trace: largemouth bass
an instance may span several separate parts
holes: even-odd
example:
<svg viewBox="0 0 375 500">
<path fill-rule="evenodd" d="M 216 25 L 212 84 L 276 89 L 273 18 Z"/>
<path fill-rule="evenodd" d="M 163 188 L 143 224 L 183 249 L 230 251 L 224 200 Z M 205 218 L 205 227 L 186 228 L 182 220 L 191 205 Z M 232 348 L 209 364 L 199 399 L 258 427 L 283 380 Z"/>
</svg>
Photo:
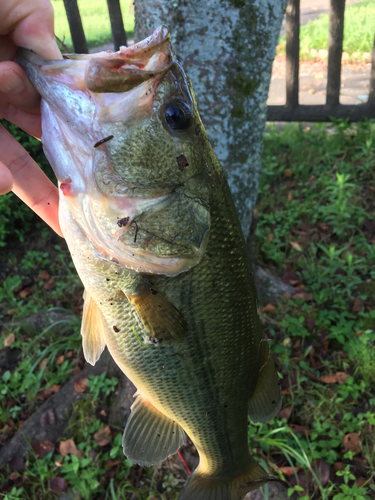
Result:
<svg viewBox="0 0 375 500">
<path fill-rule="evenodd" d="M 25 50 L 20 51 L 19 60 L 42 97 L 43 147 L 58 179 L 60 191 L 60 223 L 75 265 L 85 287 L 82 333 L 83 349 L 87 361 L 94 365 L 106 345 L 116 362 L 138 389 L 123 436 L 124 454 L 135 463 L 148 466 L 158 463 L 177 451 L 188 434 L 199 452 L 200 462 L 181 494 L 180 500 L 239 500 L 248 492 L 273 479 L 256 462 L 249 452 L 247 434 L 248 414 L 253 422 L 264 422 L 274 417 L 280 409 L 281 399 L 277 375 L 257 312 L 255 285 L 243 234 L 225 176 L 211 147 L 199 116 L 190 81 L 173 53 L 167 28 L 161 27 L 148 38 L 132 47 L 91 55 L 68 55 L 64 61 L 46 61 Z"/>
</svg>

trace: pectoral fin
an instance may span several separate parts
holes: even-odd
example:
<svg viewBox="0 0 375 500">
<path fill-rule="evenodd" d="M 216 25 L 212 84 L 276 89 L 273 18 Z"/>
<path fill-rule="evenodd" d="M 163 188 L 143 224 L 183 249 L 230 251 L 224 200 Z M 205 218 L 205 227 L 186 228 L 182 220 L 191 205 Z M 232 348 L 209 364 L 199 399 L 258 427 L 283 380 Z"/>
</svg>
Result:
<svg viewBox="0 0 375 500">
<path fill-rule="evenodd" d="M 248 403 L 248 409 L 250 418 L 254 423 L 259 422 L 263 423 L 268 421 L 275 417 L 281 408 L 281 393 L 278 376 L 272 358 L 271 358 L 267 341 L 265 339 L 261 341 L 260 350 L 260 369 L 256 386 L 254 391 Z"/>
<path fill-rule="evenodd" d="M 84 296 L 84 304 L 81 328 L 82 342 L 83 350 L 86 361 L 92 365 L 95 365 L 104 349 L 106 344 L 105 343 L 104 331 L 106 327 L 104 317 L 100 310 L 87 291 L 85 289 Z"/>
<path fill-rule="evenodd" d="M 170 455 L 175 453 L 183 443 L 185 438 L 184 432 L 181 426 L 157 410 L 151 403 L 139 396 L 138 395 L 131 408 L 131 414 L 125 428 L 123 438 L 123 447 L 124 453 L 129 460 L 140 465 L 150 466 L 158 463 L 164 460 Z"/>
<path fill-rule="evenodd" d="M 188 326 L 186 320 L 172 303 L 161 293 L 151 289 L 147 289 L 143 293 L 136 295 L 126 294 L 127 298 L 134 306 L 146 330 L 150 333 L 150 337 L 157 342 L 165 340 L 182 340 L 188 335 Z"/>
</svg>

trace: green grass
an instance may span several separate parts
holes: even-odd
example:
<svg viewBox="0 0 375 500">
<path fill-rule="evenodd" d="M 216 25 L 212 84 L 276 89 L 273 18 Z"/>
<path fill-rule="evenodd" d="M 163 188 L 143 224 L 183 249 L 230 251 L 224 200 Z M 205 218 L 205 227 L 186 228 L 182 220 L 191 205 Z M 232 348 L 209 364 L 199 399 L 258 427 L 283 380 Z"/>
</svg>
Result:
<svg viewBox="0 0 375 500">
<path fill-rule="evenodd" d="M 357 4 L 347 6 L 345 10 L 344 28 L 343 51 L 351 55 L 356 51 L 358 60 L 362 56 L 364 52 L 372 52 L 375 30 L 375 4 L 373 0 L 366 0 Z M 311 57 L 311 49 L 328 49 L 329 15 L 324 13 L 319 19 L 312 21 L 301 27 L 300 32 L 300 57 Z M 285 52 L 285 36 L 281 36 L 279 42 Z"/>
<path fill-rule="evenodd" d="M 288 482 L 290 496 L 294 491 L 302 500 L 369 500 L 374 497 L 375 448 L 375 200 L 375 122 L 352 125 L 338 120 L 333 126 L 319 125 L 303 131 L 300 125 L 289 125 L 283 131 L 272 126 L 266 135 L 256 211 L 255 252 L 259 264 L 282 278 L 293 271 L 300 298 L 281 297 L 273 313 L 261 312 L 261 319 L 282 379 L 283 408 L 290 411 L 265 424 L 250 424 L 248 434 L 250 447 L 257 460 L 273 474 Z M 3 323 L 0 339 L 0 350 L 10 332 L 16 336 L 10 349 L 18 351 L 19 357 L 11 366 L 0 368 L 0 440 L 9 432 L 15 432 L 37 407 L 37 395 L 52 385 L 61 385 L 71 378 L 71 370 L 83 362 L 79 329 L 82 300 L 82 289 L 64 242 L 30 215 L 29 210 L 18 204 L 16 216 L 5 210 L 3 221 L 8 232 L 2 236 L 0 288 L 0 319 Z M 115 399 L 116 380 L 103 375 L 89 379 L 87 396 L 75 405 L 66 437 L 74 440 L 82 456 L 60 455 L 57 442 L 55 450 L 42 458 L 29 454 L 24 471 L 4 486 L 0 480 L 0 499 L 54 500 L 60 497 L 51 491 L 51 479 L 65 479 L 67 491 L 77 500 L 130 500 L 135 492 L 140 500 L 176 500 L 186 478 L 185 473 L 169 462 L 161 468 L 145 468 L 141 471 L 123 456 L 121 442 L 122 429 L 112 424 L 109 443 L 102 447 L 94 436 L 108 424 Z M 62 321 L 43 328 L 27 326 L 24 318 L 43 309 L 62 309 L 72 312 Z M 38 143 L 31 142 L 17 128 L 9 127 L 46 170 Z M 341 446 L 351 432 L 359 436 L 359 448 L 353 452 Z M 326 383 L 319 378 L 344 372 L 343 384 Z M 0 198 L 4 210 L 8 203 L 14 203 L 12 196 Z M 46 291 L 46 272 L 53 279 L 54 285 Z M 284 475 L 286 465 L 296 474 Z M 304 481 L 305 475 L 310 478 L 308 492 Z M 30 293 L 25 297 L 20 292 L 29 288 Z M 296 425 L 305 426 L 302 434 Z M 321 474 L 320 467 L 330 474 Z M 14 428 L 9 429 L 9 417 Z"/>
<path fill-rule="evenodd" d="M 106 0 L 78 0 L 78 4 L 81 16 L 83 26 L 89 48 L 99 46 L 112 41 L 112 39 L 108 9 Z M 55 33 L 59 39 L 63 41 L 68 46 L 70 50 L 73 50 L 69 27 L 64 6 L 63 0 L 52 0 L 55 16 Z M 120 0 L 123 20 L 125 29 L 128 37 L 133 36 L 134 26 L 134 17 L 132 0 Z"/>
</svg>

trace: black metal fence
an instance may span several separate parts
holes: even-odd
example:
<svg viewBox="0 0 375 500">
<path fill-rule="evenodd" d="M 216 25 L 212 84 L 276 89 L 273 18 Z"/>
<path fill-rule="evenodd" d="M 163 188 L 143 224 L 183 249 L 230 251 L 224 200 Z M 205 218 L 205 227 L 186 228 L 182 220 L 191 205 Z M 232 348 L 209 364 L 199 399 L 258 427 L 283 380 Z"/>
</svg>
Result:
<svg viewBox="0 0 375 500">
<path fill-rule="evenodd" d="M 353 105 L 344 105 L 339 103 L 339 99 L 341 83 L 341 66 L 344 20 L 345 0 L 330 0 L 329 44 L 326 101 L 326 105 L 300 105 L 298 97 L 299 91 L 299 42 L 300 20 L 300 0 L 288 0 L 286 15 L 286 105 L 272 105 L 267 107 L 267 121 L 330 121 L 330 117 L 339 118 L 347 118 L 351 121 L 360 121 L 366 118 L 375 118 L 375 38 L 372 53 L 372 64 L 368 100 L 365 104 Z"/>
<path fill-rule="evenodd" d="M 364 104 L 354 105 L 344 105 L 339 103 L 341 80 L 341 63 L 344 22 L 345 0 L 330 0 L 330 15 L 327 87 L 326 105 L 299 105 L 299 43 L 300 21 L 300 0 L 288 0 L 286 15 L 286 105 L 271 105 L 267 107 L 267 121 L 330 121 L 330 117 L 339 118 L 347 118 L 351 121 L 360 121 L 366 118 L 375 118 L 375 38 L 372 53 L 372 64 L 370 80 L 368 101 Z M 88 49 L 79 11 L 76 0 L 64 0 L 65 7 L 71 33 L 75 53 L 87 53 Z M 119 0 L 107 0 L 115 51 L 122 45 L 127 45 L 126 33 L 124 29 Z"/>
</svg>

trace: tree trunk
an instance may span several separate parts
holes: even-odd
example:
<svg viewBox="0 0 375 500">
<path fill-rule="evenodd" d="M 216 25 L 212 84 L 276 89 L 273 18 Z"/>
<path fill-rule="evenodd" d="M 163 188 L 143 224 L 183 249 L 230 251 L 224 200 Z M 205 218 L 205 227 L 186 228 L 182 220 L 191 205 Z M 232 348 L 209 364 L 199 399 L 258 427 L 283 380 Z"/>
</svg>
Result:
<svg viewBox="0 0 375 500">
<path fill-rule="evenodd" d="M 117 51 L 119 50 L 120 46 L 127 46 L 127 39 L 122 16 L 120 2 L 119 0 L 107 0 L 107 3 L 109 12 L 111 27 L 113 43 L 114 43 L 114 50 Z"/>
<path fill-rule="evenodd" d="M 140 40 L 147 36 L 159 25 L 166 25 L 170 30 L 174 49 L 192 82 L 201 116 L 213 147 L 222 165 L 228 171 L 228 179 L 245 235 L 249 232 L 254 204 L 256 200 L 263 142 L 263 136 L 266 117 L 266 104 L 273 60 L 280 27 L 287 0 L 186 0 L 135 0 L 135 40 Z"/>
<path fill-rule="evenodd" d="M 75 53 L 88 53 L 88 48 L 83 28 L 78 6 L 77 0 L 64 0 L 64 4 L 68 20 L 71 36 Z"/>
</svg>

